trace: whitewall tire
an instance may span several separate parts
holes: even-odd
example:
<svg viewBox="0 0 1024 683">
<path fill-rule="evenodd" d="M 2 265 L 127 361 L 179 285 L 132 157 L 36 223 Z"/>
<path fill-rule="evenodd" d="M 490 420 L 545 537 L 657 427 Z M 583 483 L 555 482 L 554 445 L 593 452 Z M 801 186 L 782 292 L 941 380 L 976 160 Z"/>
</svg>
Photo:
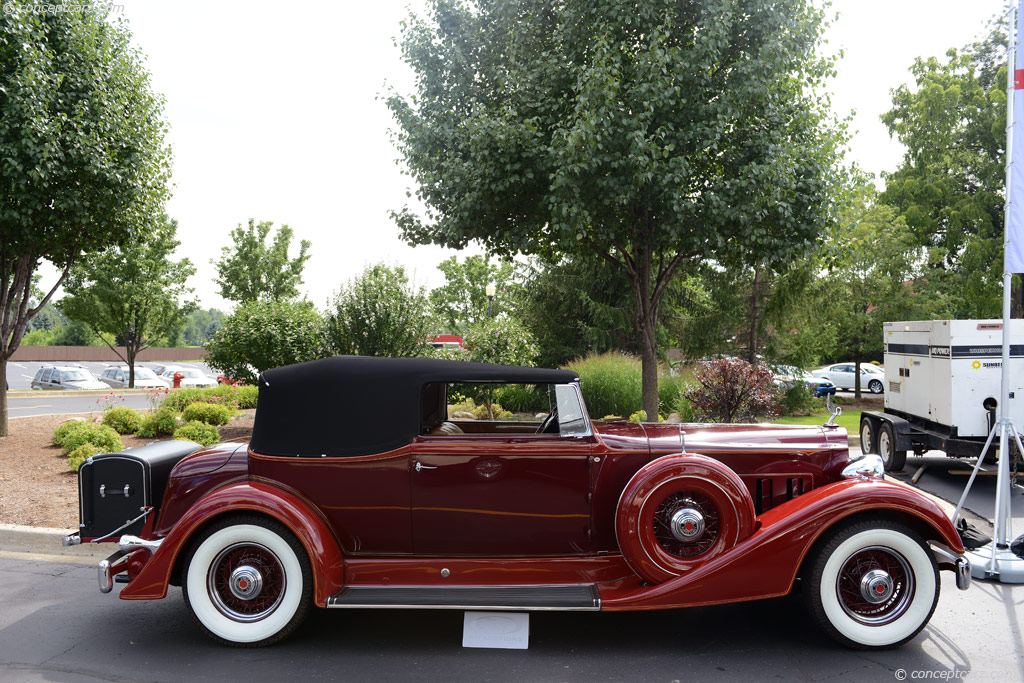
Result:
<svg viewBox="0 0 1024 683">
<path fill-rule="evenodd" d="M 880 521 L 853 524 L 835 531 L 819 546 L 810 566 L 808 599 L 811 612 L 823 629 L 843 644 L 862 649 L 898 647 L 917 635 L 928 622 L 937 604 L 939 589 L 937 568 L 923 541 L 910 529 L 897 523 Z"/>
<path fill-rule="evenodd" d="M 193 544 L 185 567 L 182 588 L 185 601 L 199 625 L 208 635 L 225 644 L 246 647 L 259 647 L 277 642 L 295 630 L 304 618 L 311 603 L 312 579 L 308 558 L 302 545 L 288 529 L 274 520 L 254 515 L 227 519 L 204 531 Z"/>
</svg>

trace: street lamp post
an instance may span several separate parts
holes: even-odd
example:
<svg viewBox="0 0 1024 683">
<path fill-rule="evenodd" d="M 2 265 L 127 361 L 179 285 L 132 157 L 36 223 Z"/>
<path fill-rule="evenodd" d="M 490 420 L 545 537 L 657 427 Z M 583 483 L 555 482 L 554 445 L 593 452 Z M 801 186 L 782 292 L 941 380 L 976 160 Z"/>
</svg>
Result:
<svg viewBox="0 0 1024 683">
<path fill-rule="evenodd" d="M 493 283 L 489 283 L 485 288 L 485 292 L 488 299 L 488 318 L 492 318 L 492 305 L 493 299 L 496 293 L 496 287 Z"/>
</svg>

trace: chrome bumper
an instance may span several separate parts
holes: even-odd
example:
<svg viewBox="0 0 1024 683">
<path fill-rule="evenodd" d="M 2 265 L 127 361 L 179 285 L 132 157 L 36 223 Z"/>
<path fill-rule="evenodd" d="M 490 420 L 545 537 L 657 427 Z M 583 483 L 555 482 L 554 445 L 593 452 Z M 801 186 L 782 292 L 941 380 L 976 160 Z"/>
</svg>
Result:
<svg viewBox="0 0 1024 683">
<path fill-rule="evenodd" d="M 972 578 L 970 561 L 966 556 L 954 553 L 952 550 L 945 546 L 932 542 L 930 548 L 936 561 L 942 563 L 952 564 L 954 568 L 957 588 L 961 590 L 966 590 L 970 587 Z"/>
<path fill-rule="evenodd" d="M 127 562 L 128 553 L 123 550 L 118 550 L 107 558 L 99 562 L 97 568 L 97 575 L 100 593 L 108 593 L 112 590 L 114 581 L 114 576 L 124 570 Z"/>
<path fill-rule="evenodd" d="M 77 533 L 72 533 L 74 534 L 69 534 L 62 537 L 62 546 L 73 546 L 81 544 L 81 536 Z"/>
</svg>

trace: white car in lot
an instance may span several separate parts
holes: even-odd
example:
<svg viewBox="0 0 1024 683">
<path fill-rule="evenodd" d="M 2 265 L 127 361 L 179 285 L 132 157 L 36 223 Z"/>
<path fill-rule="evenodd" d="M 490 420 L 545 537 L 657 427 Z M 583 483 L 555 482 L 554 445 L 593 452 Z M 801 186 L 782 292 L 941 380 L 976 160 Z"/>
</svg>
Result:
<svg viewBox="0 0 1024 683">
<path fill-rule="evenodd" d="M 130 375 L 128 366 L 115 366 L 104 369 L 100 375 L 99 380 L 113 388 L 128 388 Z M 167 382 L 160 378 L 150 369 L 136 364 L 134 388 L 165 388 L 170 386 Z"/>
<path fill-rule="evenodd" d="M 217 386 L 217 382 L 215 378 L 205 375 L 197 369 L 178 366 L 166 366 L 160 376 L 161 379 L 167 382 L 168 386 L 173 387 L 173 380 L 175 373 L 180 373 L 183 377 L 180 382 L 180 387 L 185 388 L 204 388 Z"/>
<path fill-rule="evenodd" d="M 855 390 L 856 365 L 853 361 L 834 364 L 811 372 L 813 376 L 828 379 L 839 389 Z M 882 368 L 868 363 L 861 363 L 861 389 L 876 394 L 881 394 L 884 390 L 884 372 Z"/>
</svg>

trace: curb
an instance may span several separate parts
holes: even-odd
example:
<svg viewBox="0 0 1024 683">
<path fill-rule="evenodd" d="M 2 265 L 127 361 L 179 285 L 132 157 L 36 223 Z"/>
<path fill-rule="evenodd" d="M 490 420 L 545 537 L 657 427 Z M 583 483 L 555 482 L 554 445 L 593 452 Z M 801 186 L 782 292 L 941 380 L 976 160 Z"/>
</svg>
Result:
<svg viewBox="0 0 1024 683">
<path fill-rule="evenodd" d="M 32 559 L 24 555 L 30 555 L 46 561 L 66 562 L 92 565 L 111 554 L 116 548 L 116 544 L 90 544 L 64 547 L 61 543 L 62 537 L 74 530 L 8 524 L 0 524 L 0 550 L 5 556 L 23 559 Z"/>
</svg>

